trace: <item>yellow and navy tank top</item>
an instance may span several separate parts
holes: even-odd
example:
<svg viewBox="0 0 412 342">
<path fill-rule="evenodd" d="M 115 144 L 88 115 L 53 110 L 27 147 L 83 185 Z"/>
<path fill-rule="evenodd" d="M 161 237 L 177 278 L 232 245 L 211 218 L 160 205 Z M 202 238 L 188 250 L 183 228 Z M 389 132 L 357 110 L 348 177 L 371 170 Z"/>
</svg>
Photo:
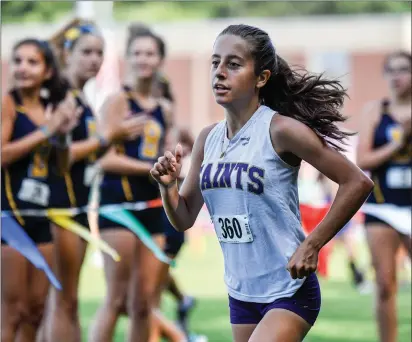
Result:
<svg viewBox="0 0 412 342">
<path fill-rule="evenodd" d="M 64 182 L 59 179 L 54 179 L 53 188 L 54 190 L 51 199 L 53 207 L 62 208 L 78 207 L 87 205 L 88 201 L 91 183 L 90 174 L 90 170 L 97 158 L 97 152 L 92 154 L 91 154 L 85 159 L 80 160 L 73 164 L 69 172 L 64 175 Z M 82 108 L 82 112 L 79 119 L 78 124 L 71 133 L 73 142 L 85 140 L 96 134 L 96 121 L 91 108 L 80 96 L 80 91 L 76 90 L 71 90 L 71 91 L 75 98 L 78 106 Z"/>
<path fill-rule="evenodd" d="M 412 146 L 411 141 L 385 163 L 377 168 L 371 171 L 371 177 L 375 184 L 374 190 L 367 200 L 367 203 L 372 203 L 379 204 L 386 203 L 401 206 L 411 206 L 411 175 L 412 153 Z M 400 139 L 400 126 L 387 110 L 388 106 L 388 102 L 386 100 L 382 102 L 382 112 L 381 119 L 375 130 L 373 147 L 378 148 L 396 139 Z"/>
<path fill-rule="evenodd" d="M 144 129 L 144 134 L 133 140 L 117 144 L 116 147 L 117 152 L 142 161 L 147 161 L 154 164 L 162 151 L 165 137 L 166 123 L 162 107 L 159 105 L 149 113 L 142 108 L 133 97 L 129 88 L 124 86 L 124 91 L 126 92 L 130 111 L 130 115 L 141 115 L 144 111 L 151 116 L 151 120 L 149 120 Z M 108 191 L 121 192 L 125 201 L 145 201 L 154 199 L 159 197 L 159 188 L 149 174 L 140 176 L 124 176 L 112 173 L 105 173 L 101 190 L 103 192 Z M 105 205 L 110 203 L 101 203 Z"/>
<path fill-rule="evenodd" d="M 51 145 L 46 141 L 38 146 L 30 153 L 5 168 L 2 168 L 1 177 L 2 196 L 1 197 L 1 209 L 14 212 L 18 221 L 21 225 L 25 224 L 25 218 L 19 215 L 19 210 L 30 209 L 43 209 L 49 207 L 51 194 L 50 179 L 51 175 L 56 172 L 55 164 L 51 159 Z M 16 115 L 11 138 L 11 142 L 20 139 L 30 134 L 39 128 L 29 117 L 16 91 L 10 93 L 14 101 L 16 108 Z M 44 103 L 45 107 L 48 104 Z"/>
</svg>

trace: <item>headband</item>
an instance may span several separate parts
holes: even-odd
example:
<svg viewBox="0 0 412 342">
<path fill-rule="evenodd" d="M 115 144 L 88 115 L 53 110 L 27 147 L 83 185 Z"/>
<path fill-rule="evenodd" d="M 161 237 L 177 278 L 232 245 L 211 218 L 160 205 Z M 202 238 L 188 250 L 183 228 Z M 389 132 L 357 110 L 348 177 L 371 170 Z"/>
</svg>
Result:
<svg viewBox="0 0 412 342">
<path fill-rule="evenodd" d="M 88 34 L 93 34 L 97 33 L 97 29 L 93 25 L 89 24 L 84 24 L 72 28 L 67 31 L 64 36 L 65 41 L 64 42 L 64 48 L 68 49 L 72 48 L 75 42 L 82 36 Z"/>
</svg>

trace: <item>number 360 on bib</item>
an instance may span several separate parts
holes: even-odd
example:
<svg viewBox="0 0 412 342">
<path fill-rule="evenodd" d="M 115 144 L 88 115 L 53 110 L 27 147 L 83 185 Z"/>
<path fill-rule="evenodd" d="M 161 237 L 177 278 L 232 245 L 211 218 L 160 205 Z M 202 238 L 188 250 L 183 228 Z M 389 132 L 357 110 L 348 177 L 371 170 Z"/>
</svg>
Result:
<svg viewBox="0 0 412 342">
<path fill-rule="evenodd" d="M 249 243 L 253 241 L 253 236 L 249 226 L 248 217 L 245 215 L 235 215 L 231 216 L 214 216 L 213 221 L 216 233 L 219 241 L 225 243 Z"/>
</svg>

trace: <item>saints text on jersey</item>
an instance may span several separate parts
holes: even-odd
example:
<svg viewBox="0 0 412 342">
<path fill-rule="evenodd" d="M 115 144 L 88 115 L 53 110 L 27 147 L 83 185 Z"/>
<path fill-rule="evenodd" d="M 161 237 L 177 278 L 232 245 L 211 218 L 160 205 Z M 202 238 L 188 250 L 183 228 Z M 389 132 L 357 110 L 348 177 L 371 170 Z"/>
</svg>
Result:
<svg viewBox="0 0 412 342">
<path fill-rule="evenodd" d="M 201 190 L 205 190 L 219 188 L 230 188 L 234 189 L 245 190 L 254 194 L 259 195 L 264 192 L 264 182 L 265 170 L 256 166 L 241 162 L 221 162 L 217 163 L 211 163 L 202 165 L 200 173 L 200 182 Z"/>
</svg>

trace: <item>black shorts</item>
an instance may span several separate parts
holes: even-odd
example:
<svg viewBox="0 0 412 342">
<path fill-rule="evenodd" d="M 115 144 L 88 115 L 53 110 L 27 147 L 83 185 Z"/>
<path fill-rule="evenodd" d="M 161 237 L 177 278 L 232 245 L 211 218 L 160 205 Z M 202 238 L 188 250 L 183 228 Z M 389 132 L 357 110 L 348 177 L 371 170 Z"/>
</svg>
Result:
<svg viewBox="0 0 412 342">
<path fill-rule="evenodd" d="M 53 240 L 50 225 L 50 221 L 44 217 L 32 217 L 26 216 L 28 217 L 24 217 L 24 225 L 21 225 L 23 229 L 34 242 L 37 246 L 38 244 L 51 243 Z M 1 243 L 7 245 L 7 244 L 2 238 Z M 16 222 L 20 225 L 18 221 L 15 219 Z"/>
<path fill-rule="evenodd" d="M 365 214 L 364 217 L 364 222 L 365 228 L 368 227 L 368 224 L 372 224 L 377 223 L 382 224 L 388 226 L 390 226 L 386 222 L 374 216 L 369 214 Z"/>
<path fill-rule="evenodd" d="M 87 214 L 88 213 L 82 213 L 77 215 L 69 217 L 72 220 L 86 228 L 90 230 L 89 225 Z"/>
<path fill-rule="evenodd" d="M 147 209 L 140 211 L 129 211 L 148 231 L 152 235 L 160 234 L 164 234 L 163 208 L 159 207 L 160 208 L 153 208 Z M 103 231 L 109 229 L 128 229 L 128 228 L 104 217 L 100 215 L 99 218 L 99 230 Z"/>
<path fill-rule="evenodd" d="M 79 224 L 89 229 L 89 223 L 87 215 L 87 213 L 82 213 L 73 217 L 72 219 Z"/>
<path fill-rule="evenodd" d="M 185 241 L 185 233 L 183 232 L 179 232 L 173 227 L 168 219 L 166 214 L 163 209 L 163 216 L 165 231 L 166 238 L 165 253 L 170 256 L 175 257 L 176 257 L 179 252 Z"/>
</svg>

